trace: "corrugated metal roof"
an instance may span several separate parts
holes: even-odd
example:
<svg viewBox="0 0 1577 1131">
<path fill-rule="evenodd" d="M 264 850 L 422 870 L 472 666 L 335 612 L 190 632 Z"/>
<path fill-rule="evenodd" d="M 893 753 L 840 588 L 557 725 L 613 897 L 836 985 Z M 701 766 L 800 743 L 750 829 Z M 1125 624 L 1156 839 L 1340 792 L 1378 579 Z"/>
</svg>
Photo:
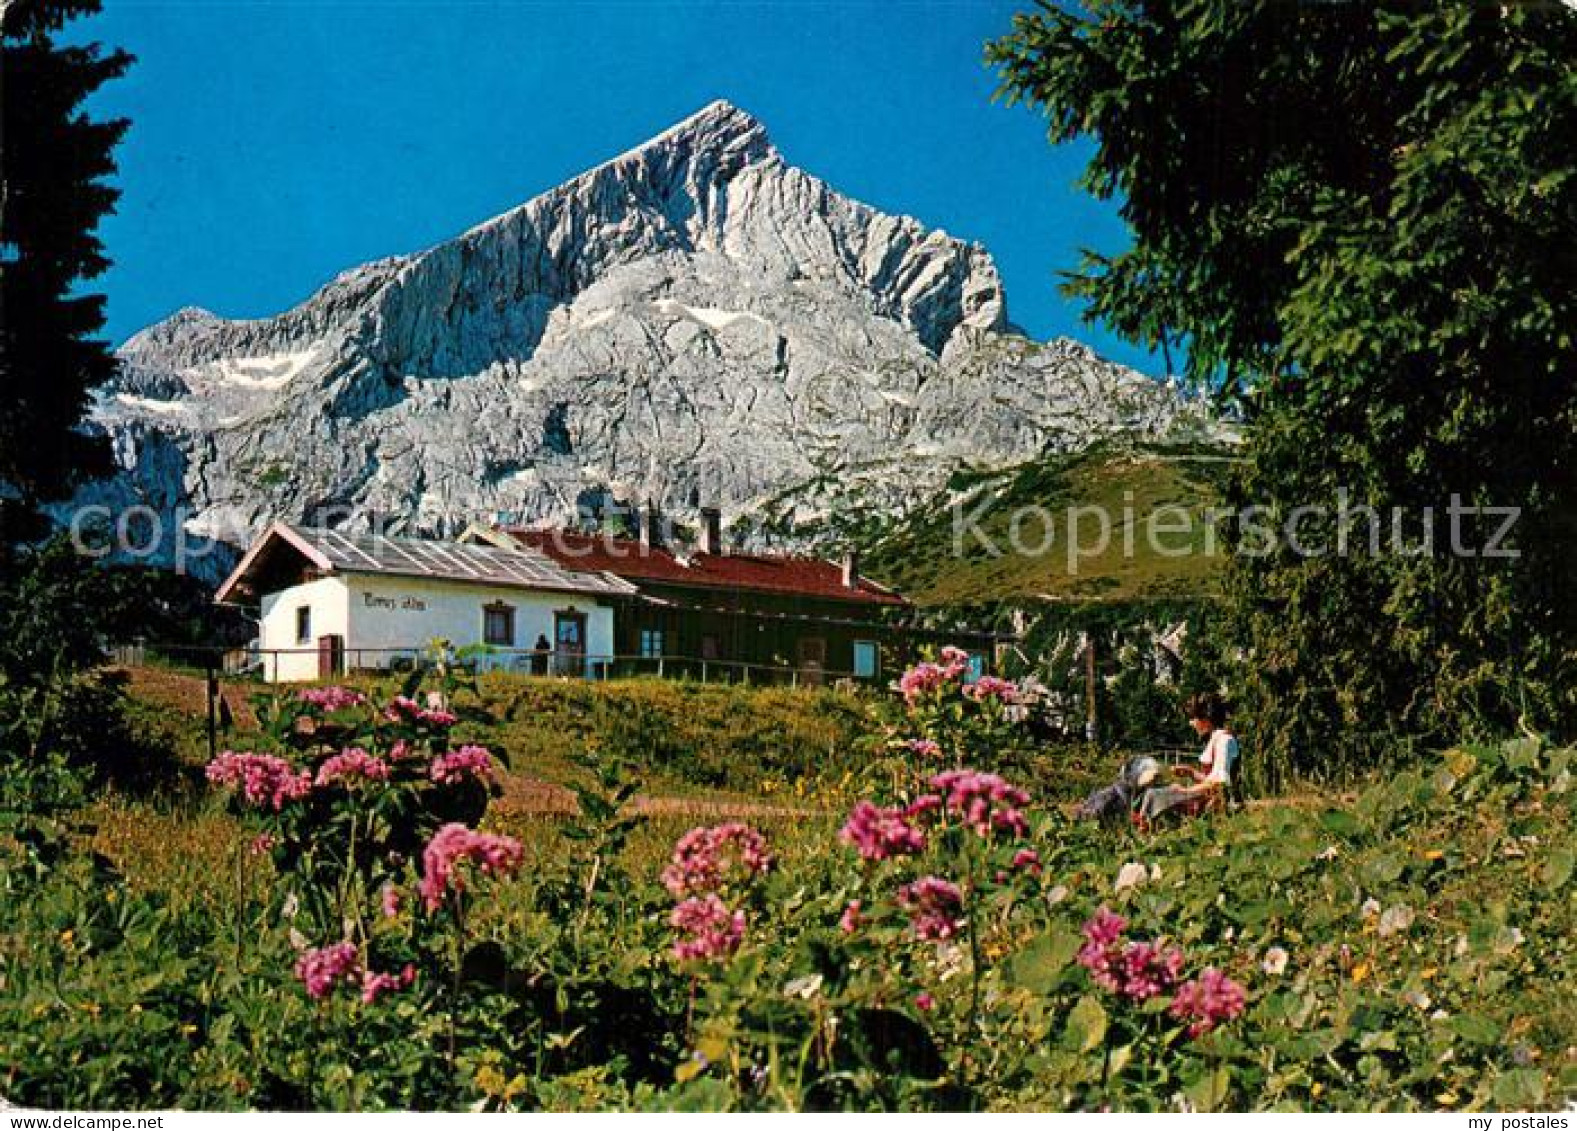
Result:
<svg viewBox="0 0 1577 1131">
<path fill-rule="evenodd" d="M 218 592 L 218 600 L 225 601 L 246 575 L 268 541 L 281 539 L 306 555 L 322 571 L 383 574 L 612 597 L 633 595 L 637 589 L 628 582 L 602 573 L 570 571 L 545 555 L 525 548 L 505 549 L 496 546 L 361 534 L 276 523 L 269 527 Z"/>
<path fill-rule="evenodd" d="M 723 590 L 745 590 L 796 595 L 828 600 L 899 606 L 908 604 L 901 595 L 867 578 L 859 577 L 854 587 L 844 586 L 842 565 L 821 559 L 780 555 L 737 553 L 714 555 L 697 553 L 683 560 L 667 548 L 647 546 L 632 540 L 554 529 L 502 528 L 521 547 L 542 553 L 569 570 L 594 571 L 628 579 Z"/>
</svg>

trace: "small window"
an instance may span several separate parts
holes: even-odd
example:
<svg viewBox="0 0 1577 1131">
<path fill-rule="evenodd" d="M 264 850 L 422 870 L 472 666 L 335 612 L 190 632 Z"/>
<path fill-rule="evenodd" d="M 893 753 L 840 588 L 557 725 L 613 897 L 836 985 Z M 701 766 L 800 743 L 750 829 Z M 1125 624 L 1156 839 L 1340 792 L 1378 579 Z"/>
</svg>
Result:
<svg viewBox="0 0 1577 1131">
<path fill-rule="evenodd" d="M 858 678 L 876 678 L 879 670 L 879 650 L 876 641 L 856 640 L 853 644 L 853 675 Z"/>
<path fill-rule="evenodd" d="M 304 605 L 296 608 L 296 639 L 298 643 L 308 643 L 312 641 L 311 607 Z"/>
<path fill-rule="evenodd" d="M 515 642 L 514 608 L 501 603 L 484 606 L 483 640 L 486 645 L 501 647 L 513 647 Z"/>
<path fill-rule="evenodd" d="M 639 648 L 641 658 L 661 658 L 664 654 L 664 632 L 658 628 L 642 628 L 640 632 Z"/>
</svg>

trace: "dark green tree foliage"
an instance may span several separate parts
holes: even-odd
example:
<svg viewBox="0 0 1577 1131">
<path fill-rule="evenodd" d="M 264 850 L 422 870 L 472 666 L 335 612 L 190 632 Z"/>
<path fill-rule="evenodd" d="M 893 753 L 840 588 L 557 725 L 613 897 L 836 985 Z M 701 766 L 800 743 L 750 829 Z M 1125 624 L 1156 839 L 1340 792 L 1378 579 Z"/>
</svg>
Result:
<svg viewBox="0 0 1577 1131">
<path fill-rule="evenodd" d="M 1577 379 L 1577 13 L 1559 4 L 1390 4 L 1167 0 L 1156 3 L 1094 1 L 1078 11 L 1045 8 L 1017 19 L 1013 33 L 987 48 L 1008 96 L 1045 110 L 1053 142 L 1088 136 L 1096 147 L 1083 184 L 1098 196 L 1119 198 L 1134 244 L 1119 256 L 1090 255 L 1066 289 L 1087 301 L 1090 315 L 1149 345 L 1186 340 L 1190 377 L 1240 405 L 1249 424 L 1245 463 L 1230 491 L 1236 506 L 1265 505 L 1278 527 L 1299 504 L 1326 507 L 1301 525 L 1302 544 L 1326 548 L 1325 556 L 1298 555 L 1281 539 L 1270 553 L 1233 559 L 1231 624 L 1250 661 L 1233 678 L 1243 721 L 1272 765 L 1305 771 L 1368 764 L 1388 750 L 1517 725 L 1572 731 L 1577 712 L 1570 673 L 1577 622 L 1567 580 L 1573 554 Z M 1466 506 L 1520 506 L 1505 558 L 1454 553 L 1447 509 L 1453 494 Z M 1392 507 L 1404 508 L 1404 546 L 1418 548 L 1425 507 L 1433 508 L 1433 552 L 1394 554 Z M 1500 519 L 1460 517 L 1460 545 L 1481 550 Z M 1370 554 L 1371 522 L 1358 506 L 1376 507 L 1381 553 Z M 1261 550 L 1267 541 L 1240 527 L 1238 547 Z M 1349 490 L 1349 520 L 1336 518 L 1341 487 Z M 1345 529 L 1348 554 L 1330 554 Z"/>
<path fill-rule="evenodd" d="M 104 83 L 122 74 L 132 60 L 125 52 L 56 44 L 54 37 L 68 20 L 100 10 L 99 0 L 11 0 L 0 17 L 3 63 L 0 69 L 0 103 L 3 107 L 3 176 L 0 204 L 0 377 L 4 390 L 4 411 L 0 413 L 0 550 L 42 533 L 38 505 L 65 497 L 80 478 L 109 470 L 106 446 L 79 428 L 91 391 L 114 373 L 115 361 L 108 344 L 96 336 L 103 324 L 103 297 L 78 292 L 78 285 L 101 274 L 109 264 L 94 230 L 119 196 L 106 180 L 114 171 L 113 150 L 126 128 L 125 120 L 94 121 L 82 111 L 83 101 Z"/>
</svg>

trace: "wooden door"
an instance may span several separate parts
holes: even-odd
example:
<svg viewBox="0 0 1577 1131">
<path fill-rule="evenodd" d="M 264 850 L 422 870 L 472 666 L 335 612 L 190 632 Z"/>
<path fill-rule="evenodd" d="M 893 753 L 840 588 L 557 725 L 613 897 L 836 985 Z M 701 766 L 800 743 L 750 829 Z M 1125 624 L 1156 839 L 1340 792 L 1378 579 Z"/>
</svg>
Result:
<svg viewBox="0 0 1577 1131">
<path fill-rule="evenodd" d="M 318 674 L 320 679 L 332 679 L 337 677 L 343 672 L 344 654 L 344 637 L 335 634 L 318 637 Z"/>
<path fill-rule="evenodd" d="M 585 666 L 587 618 L 585 613 L 570 610 L 555 612 L 555 669 L 561 674 L 582 674 Z"/>
<path fill-rule="evenodd" d="M 820 637 L 800 637 L 797 643 L 797 658 L 802 682 L 813 685 L 820 684 L 825 669 L 826 659 L 826 640 Z"/>
</svg>

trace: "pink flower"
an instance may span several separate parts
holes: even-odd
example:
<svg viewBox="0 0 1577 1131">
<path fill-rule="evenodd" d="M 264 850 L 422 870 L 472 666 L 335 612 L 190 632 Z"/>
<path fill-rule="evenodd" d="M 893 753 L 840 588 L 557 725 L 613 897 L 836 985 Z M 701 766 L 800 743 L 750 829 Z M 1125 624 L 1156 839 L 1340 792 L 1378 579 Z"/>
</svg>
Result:
<svg viewBox="0 0 1577 1131">
<path fill-rule="evenodd" d="M 926 844 L 924 834 L 907 820 L 904 813 L 897 809 L 879 807 L 863 799 L 855 804 L 848 820 L 839 832 L 839 838 L 856 849 L 860 856 L 868 860 L 882 860 L 894 856 L 918 853 L 924 850 Z"/>
<path fill-rule="evenodd" d="M 381 912 L 385 918 L 394 918 L 399 915 L 403 904 L 403 898 L 399 888 L 387 881 L 383 886 L 381 892 Z"/>
<path fill-rule="evenodd" d="M 1081 930 L 1084 936 L 1092 945 L 1108 946 L 1119 940 L 1128 922 L 1103 904 Z"/>
<path fill-rule="evenodd" d="M 924 758 L 936 759 L 941 757 L 943 753 L 940 744 L 933 740 L 926 738 L 915 738 L 908 741 L 906 745 L 910 752 Z"/>
<path fill-rule="evenodd" d="M 670 923 L 680 934 L 673 947 L 674 955 L 681 961 L 699 960 L 719 961 L 733 955 L 743 940 L 747 917 L 742 910 L 731 911 L 715 893 L 683 900 L 671 913 Z"/>
<path fill-rule="evenodd" d="M 935 1009 L 936 1003 L 934 998 L 929 992 L 921 992 L 915 996 L 914 1001 L 916 1008 L 924 1012 L 929 1012 Z"/>
<path fill-rule="evenodd" d="M 1151 942 L 1131 942 L 1123 946 L 1121 938 L 1127 922 L 1103 905 L 1082 929 L 1086 942 L 1077 954 L 1076 961 L 1090 972 L 1093 981 L 1107 991 L 1139 1001 L 1155 997 L 1177 983 L 1185 957 L 1179 948 Z"/>
<path fill-rule="evenodd" d="M 935 876 L 926 876 L 902 887 L 898 893 L 898 902 L 910 913 L 911 927 L 918 938 L 928 941 L 941 941 L 953 937 L 964 925 L 962 891 L 956 884 Z"/>
<path fill-rule="evenodd" d="M 332 992 L 337 982 L 356 980 L 360 967 L 359 951 L 354 943 L 342 942 L 321 948 L 304 951 L 296 962 L 295 972 L 304 985 L 308 996 L 315 1000 L 322 1000 Z"/>
<path fill-rule="evenodd" d="M 420 751 L 402 738 L 395 742 L 388 751 L 386 757 L 391 762 L 396 762 L 419 755 Z"/>
<path fill-rule="evenodd" d="M 898 682 L 898 688 L 907 703 L 911 706 L 921 699 L 939 690 L 950 678 L 947 672 L 935 663 L 921 662 L 905 671 Z"/>
<path fill-rule="evenodd" d="M 402 990 L 413 984 L 416 974 L 415 965 L 407 963 L 399 974 L 376 972 L 369 969 L 364 971 L 361 976 L 361 1000 L 369 1005 L 386 993 Z"/>
<path fill-rule="evenodd" d="M 764 874 L 773 867 L 774 861 L 765 838 L 760 832 L 740 822 L 731 822 L 712 827 L 697 827 L 684 834 L 676 844 L 671 863 L 662 872 L 661 881 L 676 899 L 721 890 L 736 871 L 747 876 Z"/>
<path fill-rule="evenodd" d="M 321 688 L 303 688 L 297 694 L 298 701 L 327 713 L 361 705 L 366 702 L 366 696 L 355 690 L 339 686 L 332 686 Z"/>
<path fill-rule="evenodd" d="M 389 779 L 390 771 L 388 763 L 358 747 L 346 749 L 324 761 L 319 768 L 315 784 L 321 787 L 339 782 L 349 786 L 362 782 L 384 782 Z"/>
<path fill-rule="evenodd" d="M 476 864 L 483 873 L 496 876 L 512 874 L 519 869 L 523 859 L 523 849 L 519 842 L 510 837 L 473 831 L 460 823 L 449 823 L 440 828 L 423 851 L 423 875 L 418 887 L 428 911 L 435 911 L 441 907 L 447 894 L 464 890 L 464 878 L 456 871 L 458 863 L 468 860 Z"/>
<path fill-rule="evenodd" d="M 1243 1013 L 1246 1005 L 1246 992 L 1242 986 L 1213 967 L 1207 967 L 1193 980 L 1178 987 L 1168 1012 L 1175 1018 L 1189 1022 L 1188 1035 L 1196 1038 L 1210 1031 L 1219 1024 L 1237 1017 Z"/>
<path fill-rule="evenodd" d="M 277 842 L 277 838 L 271 833 L 265 832 L 257 835 L 251 842 L 248 850 L 251 855 L 259 856 L 269 853 Z"/>
<path fill-rule="evenodd" d="M 1027 831 L 1027 823 L 1019 807 L 1027 805 L 1031 799 L 1025 791 L 1010 785 L 997 775 L 965 769 L 944 771 L 932 777 L 929 784 L 944 795 L 946 811 L 960 818 L 980 836 L 987 837 L 995 830 L 1016 836 L 1023 836 Z M 923 802 L 934 807 L 928 796 L 917 800 L 915 806 Z"/>
<path fill-rule="evenodd" d="M 391 722 L 418 722 L 441 728 L 451 727 L 458 721 L 458 717 L 451 712 L 438 708 L 425 708 L 408 697 L 402 695 L 395 697 L 384 711 L 384 718 Z"/>
<path fill-rule="evenodd" d="M 436 783 L 446 785 L 456 784 L 470 778 L 483 782 L 490 782 L 493 778 L 492 754 L 485 748 L 477 745 L 466 745 L 457 750 L 443 754 L 433 760 L 429 769 L 429 776 Z"/>
<path fill-rule="evenodd" d="M 1156 996 L 1176 984 L 1181 974 L 1184 957 L 1181 950 L 1174 946 L 1162 946 L 1153 942 L 1132 942 L 1124 948 L 1115 964 L 1118 983 L 1117 992 L 1136 1001 L 1144 1001 Z"/>
<path fill-rule="evenodd" d="M 1038 875 L 1042 872 L 1043 868 L 1038 852 L 1028 848 L 1022 848 L 1017 851 L 1012 859 L 1012 866 L 1017 869 L 1026 871 L 1033 875 Z"/>
<path fill-rule="evenodd" d="M 285 802 L 302 798 L 312 789 L 312 779 L 309 772 L 296 770 L 287 761 L 274 755 L 225 751 L 208 764 L 205 771 L 208 780 L 215 784 L 239 786 L 246 802 L 260 808 L 269 807 L 278 812 Z"/>
<path fill-rule="evenodd" d="M 1006 705 L 1017 703 L 1019 698 L 1019 687 L 1013 682 L 985 674 L 963 688 L 963 694 L 974 701 L 983 703 L 987 701 L 994 700 Z"/>
<path fill-rule="evenodd" d="M 852 900 L 846 906 L 840 918 L 839 923 L 840 930 L 845 934 L 852 934 L 858 930 L 862 923 L 861 910 L 862 904 L 860 900 Z"/>
<path fill-rule="evenodd" d="M 969 667 L 970 657 L 968 652 L 952 645 L 941 648 L 939 659 L 942 670 L 950 678 L 955 678 L 964 673 Z"/>
</svg>

